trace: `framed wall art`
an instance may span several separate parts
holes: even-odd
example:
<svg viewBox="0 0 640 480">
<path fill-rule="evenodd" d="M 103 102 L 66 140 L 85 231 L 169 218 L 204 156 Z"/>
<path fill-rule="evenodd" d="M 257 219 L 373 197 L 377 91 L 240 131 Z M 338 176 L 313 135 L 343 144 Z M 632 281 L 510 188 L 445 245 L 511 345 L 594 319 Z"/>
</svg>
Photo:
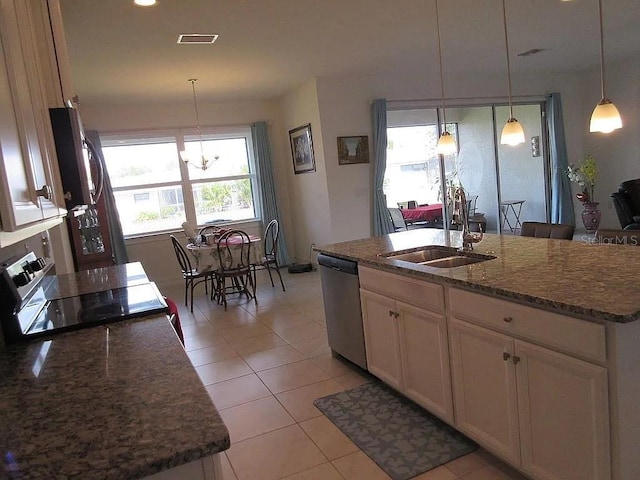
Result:
<svg viewBox="0 0 640 480">
<path fill-rule="evenodd" d="M 368 136 L 351 136 L 349 137 L 337 137 L 338 157 L 339 165 L 343 165 L 365 163 L 369 163 L 369 151 Z"/>
<path fill-rule="evenodd" d="M 315 162 L 310 124 L 308 124 L 289 131 L 290 142 L 294 169 L 295 174 L 312 172 L 316 171 L 316 167 Z"/>
</svg>

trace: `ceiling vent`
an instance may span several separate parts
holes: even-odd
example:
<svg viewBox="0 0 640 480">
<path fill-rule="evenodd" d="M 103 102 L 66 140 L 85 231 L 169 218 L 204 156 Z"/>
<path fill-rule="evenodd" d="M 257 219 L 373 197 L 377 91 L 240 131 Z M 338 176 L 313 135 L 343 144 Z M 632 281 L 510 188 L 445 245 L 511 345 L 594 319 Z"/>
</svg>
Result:
<svg viewBox="0 0 640 480">
<path fill-rule="evenodd" d="M 546 49 L 534 48 L 518 54 L 517 55 L 517 56 L 524 57 L 526 57 L 534 55 L 544 51 Z"/>
<path fill-rule="evenodd" d="M 177 43 L 180 44 L 213 44 L 217 39 L 220 36 L 216 34 L 180 34 Z"/>
</svg>

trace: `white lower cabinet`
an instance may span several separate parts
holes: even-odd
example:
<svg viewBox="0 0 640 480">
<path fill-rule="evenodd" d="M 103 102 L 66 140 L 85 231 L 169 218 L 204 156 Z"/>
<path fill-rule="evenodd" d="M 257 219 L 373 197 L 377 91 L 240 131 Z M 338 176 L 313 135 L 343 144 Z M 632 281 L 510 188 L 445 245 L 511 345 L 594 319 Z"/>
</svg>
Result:
<svg viewBox="0 0 640 480">
<path fill-rule="evenodd" d="M 434 414 L 447 421 L 453 422 L 453 407 L 451 393 L 446 320 L 444 315 L 419 308 L 397 300 L 365 290 L 361 290 L 361 297 L 368 370 L 386 383 L 407 396 Z"/>
<path fill-rule="evenodd" d="M 583 480 L 605 480 L 610 478 L 610 455 L 607 372 L 605 368 L 519 340 L 515 340 L 515 351 L 521 362 L 516 365 L 522 463 L 523 469 L 539 479 L 550 480 L 578 479 Z"/>
<path fill-rule="evenodd" d="M 398 319 L 395 318 L 396 303 L 393 299 L 361 289 L 361 300 L 368 371 L 398 391 L 403 391 Z"/>
<path fill-rule="evenodd" d="M 513 340 L 504 335 L 454 319 L 450 319 L 449 328 L 453 382 L 453 394 L 456 411 L 456 427 L 507 460 L 516 465 L 520 463 L 520 453 L 515 369 L 512 364 L 513 352 Z"/>
<path fill-rule="evenodd" d="M 457 428 L 537 480 L 608 480 L 610 476 L 607 373 L 605 368 L 451 317 L 449 323 L 453 381 L 453 392 L 456 411 Z"/>
</svg>

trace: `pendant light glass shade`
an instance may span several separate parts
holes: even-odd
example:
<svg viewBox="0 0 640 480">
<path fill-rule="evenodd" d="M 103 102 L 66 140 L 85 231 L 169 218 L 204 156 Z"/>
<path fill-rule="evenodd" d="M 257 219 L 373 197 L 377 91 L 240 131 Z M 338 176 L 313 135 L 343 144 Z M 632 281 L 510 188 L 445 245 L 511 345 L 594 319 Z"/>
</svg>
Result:
<svg viewBox="0 0 640 480">
<path fill-rule="evenodd" d="M 440 137 L 437 143 L 436 149 L 436 153 L 443 155 L 449 155 L 457 153 L 457 146 L 454 138 L 448 131 L 444 131 Z"/>
<path fill-rule="evenodd" d="M 600 42 L 601 86 L 601 100 L 596 106 L 592 114 L 590 124 L 590 132 L 610 133 L 615 130 L 622 128 L 622 121 L 618 110 L 614 104 L 606 98 L 605 91 L 605 78 L 604 55 L 603 24 L 602 1 L 598 0 L 599 12 Z"/>
<path fill-rule="evenodd" d="M 501 144 L 505 144 L 511 146 L 515 146 L 525 142 L 525 135 L 524 130 L 521 124 L 515 118 L 511 117 L 507 122 L 504 127 L 502 131 L 501 138 Z"/>
<path fill-rule="evenodd" d="M 507 28 L 507 21 L 505 0 L 502 0 L 503 18 L 506 57 L 508 88 L 509 112 L 509 118 L 503 129 L 501 137 L 501 144 L 505 144 L 511 146 L 516 146 L 525 142 L 525 136 L 523 127 L 513 115 L 512 95 L 511 80 L 508 37 Z"/>
<path fill-rule="evenodd" d="M 618 110 L 614 104 L 607 99 L 602 99 L 596 106 L 592 114 L 590 124 L 590 132 L 594 132 L 609 133 L 617 129 L 622 128 L 622 121 Z"/>
<path fill-rule="evenodd" d="M 441 44 L 439 23 L 438 0 L 435 0 L 435 6 L 437 34 L 440 73 L 441 93 L 443 116 L 443 131 L 436 145 L 436 154 L 447 155 L 456 154 L 458 150 L 454 137 L 450 133 L 446 131 L 446 113 L 445 102 L 444 85 L 443 72 L 442 59 Z"/>
</svg>

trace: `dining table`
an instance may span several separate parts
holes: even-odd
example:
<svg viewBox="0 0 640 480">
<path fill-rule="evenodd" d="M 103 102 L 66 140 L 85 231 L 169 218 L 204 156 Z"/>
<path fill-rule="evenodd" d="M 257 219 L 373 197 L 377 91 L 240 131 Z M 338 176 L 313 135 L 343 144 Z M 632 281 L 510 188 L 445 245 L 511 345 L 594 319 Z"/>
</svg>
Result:
<svg viewBox="0 0 640 480">
<path fill-rule="evenodd" d="M 219 270 L 221 265 L 218 250 L 217 239 L 212 235 L 206 235 L 207 242 L 198 244 L 190 243 L 185 246 L 195 260 L 197 270 L 202 272 Z M 262 237 L 249 235 L 250 245 L 250 264 L 259 264 L 263 256 Z M 240 249 L 240 237 L 232 237 L 226 240 L 231 250 Z M 225 247 L 221 251 L 223 258 L 223 262 L 228 268 L 230 261 L 227 257 L 229 253 Z"/>
<path fill-rule="evenodd" d="M 441 220 L 443 215 L 442 210 L 442 206 L 441 202 L 436 204 L 426 205 L 413 208 L 402 208 L 401 211 L 403 217 L 407 223 L 424 222 L 433 222 Z"/>
</svg>

